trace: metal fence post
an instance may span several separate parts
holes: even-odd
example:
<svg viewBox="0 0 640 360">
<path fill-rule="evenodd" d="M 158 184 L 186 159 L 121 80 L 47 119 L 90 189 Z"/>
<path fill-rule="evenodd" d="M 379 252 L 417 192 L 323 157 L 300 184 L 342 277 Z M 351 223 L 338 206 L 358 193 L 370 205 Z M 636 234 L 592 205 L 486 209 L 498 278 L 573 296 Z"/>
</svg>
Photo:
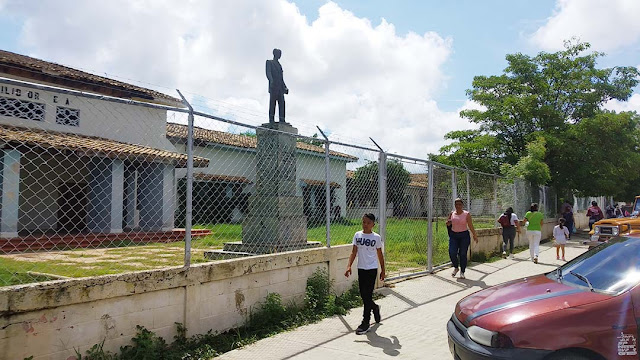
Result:
<svg viewBox="0 0 640 360">
<path fill-rule="evenodd" d="M 322 135 L 325 139 L 325 205 L 326 237 L 326 247 L 329 248 L 331 247 L 331 242 L 330 238 L 331 228 L 330 230 L 331 222 L 331 205 L 330 176 L 330 143 L 328 138 L 322 130 L 317 126 L 318 129 Z"/>
<path fill-rule="evenodd" d="M 386 242 L 386 223 L 387 198 L 387 184 L 386 153 L 380 151 L 379 156 L 379 202 L 380 214 L 379 227 L 380 235 L 383 239 L 383 243 Z M 386 245 L 384 250 L 386 256 Z"/>
<path fill-rule="evenodd" d="M 498 177 L 496 176 L 495 175 L 493 183 L 494 185 L 494 215 L 497 215 L 499 211 L 498 202 Z"/>
<path fill-rule="evenodd" d="M 429 161 L 428 166 L 428 211 L 427 215 L 428 219 L 427 240 L 428 244 L 427 249 L 427 271 L 432 272 L 433 270 L 433 203 L 434 187 L 433 180 L 434 182 L 433 169 L 433 163 Z"/>
<path fill-rule="evenodd" d="M 452 178 L 451 176 L 452 184 L 452 206 L 456 207 L 455 206 L 455 200 L 458 196 L 457 191 L 457 187 L 456 170 L 454 169 L 452 169 Z"/>
<path fill-rule="evenodd" d="M 470 178 L 469 171 L 466 171 L 466 183 L 467 199 L 467 203 L 468 211 L 471 212 L 471 204 L 470 185 Z"/>
<path fill-rule="evenodd" d="M 191 259 L 192 223 L 192 203 L 193 181 L 193 133 L 194 121 L 193 108 L 179 90 L 177 90 L 183 101 L 189 110 L 188 118 L 187 151 L 187 168 L 186 191 L 185 235 L 185 242 L 184 267 L 190 267 Z"/>
<path fill-rule="evenodd" d="M 513 206 L 514 212 L 518 213 L 516 212 L 518 211 L 517 202 L 517 181 L 515 178 L 513 181 L 513 197 L 514 195 L 513 202 Z"/>
</svg>

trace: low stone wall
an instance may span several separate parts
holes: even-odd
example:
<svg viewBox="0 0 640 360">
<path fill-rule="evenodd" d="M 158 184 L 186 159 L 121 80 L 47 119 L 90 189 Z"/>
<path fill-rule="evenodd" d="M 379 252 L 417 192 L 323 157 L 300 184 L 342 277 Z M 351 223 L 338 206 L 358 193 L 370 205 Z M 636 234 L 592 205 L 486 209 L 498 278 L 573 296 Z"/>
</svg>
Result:
<svg viewBox="0 0 640 360">
<path fill-rule="evenodd" d="M 476 230 L 478 237 L 478 244 L 472 241 L 470 248 L 470 253 L 484 253 L 488 255 L 497 251 L 501 251 L 502 247 L 502 228 L 493 228 L 491 229 L 480 229 Z M 543 220 L 542 235 L 542 240 L 549 239 L 552 237 L 553 229 L 557 224 L 557 219 L 553 218 L 548 218 Z M 576 228 L 581 229 L 588 228 L 588 220 L 586 217 L 585 212 L 579 212 L 574 215 L 576 222 Z M 526 229 L 521 226 L 521 233 L 516 233 L 516 237 L 514 241 L 514 246 L 528 246 L 528 240 L 526 236 Z"/>
<path fill-rule="evenodd" d="M 22 359 L 32 355 L 36 359 L 70 359 L 76 354 L 74 348 L 84 353 L 90 346 L 104 341 L 105 350 L 116 351 L 121 346 L 129 344 L 136 331 L 136 325 L 142 325 L 170 342 L 175 334 L 175 322 L 184 323 L 190 335 L 209 331 L 224 331 L 242 324 L 251 308 L 265 299 L 267 293 L 273 292 L 281 294 L 284 302 L 301 300 L 305 294 L 307 278 L 318 268 L 326 269 L 335 283 L 335 289 L 340 294 L 351 285 L 358 275 L 346 279 L 343 274 L 351 251 L 351 245 L 330 247 L 220 261 L 215 263 L 197 264 L 188 269 L 174 268 L 80 279 L 62 280 L 0 288 L 0 359 Z"/>
</svg>

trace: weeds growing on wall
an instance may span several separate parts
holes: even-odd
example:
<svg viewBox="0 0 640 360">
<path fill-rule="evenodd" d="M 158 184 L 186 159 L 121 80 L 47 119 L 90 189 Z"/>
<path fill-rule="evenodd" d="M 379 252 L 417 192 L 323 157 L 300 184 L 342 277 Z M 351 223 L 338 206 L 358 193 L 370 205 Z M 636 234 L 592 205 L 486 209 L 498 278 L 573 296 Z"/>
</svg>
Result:
<svg viewBox="0 0 640 360">
<path fill-rule="evenodd" d="M 76 350 L 76 360 L 185 360 L 208 359 L 259 340 L 293 328 L 318 321 L 326 317 L 346 314 L 348 310 L 362 305 L 357 282 L 349 289 L 341 295 L 336 295 L 326 270 L 318 269 L 307 281 L 306 293 L 303 303 L 299 305 L 294 303 L 284 304 L 279 294 L 275 293 L 268 294 L 264 302 L 250 311 L 244 326 L 221 333 L 210 332 L 187 337 L 187 330 L 182 324 L 176 323 L 177 332 L 171 345 L 162 338 L 142 326 L 137 326 L 137 333 L 132 340 L 132 344 L 120 348 L 120 352 L 116 354 L 103 350 L 104 342 L 95 345 L 83 354 Z"/>
</svg>

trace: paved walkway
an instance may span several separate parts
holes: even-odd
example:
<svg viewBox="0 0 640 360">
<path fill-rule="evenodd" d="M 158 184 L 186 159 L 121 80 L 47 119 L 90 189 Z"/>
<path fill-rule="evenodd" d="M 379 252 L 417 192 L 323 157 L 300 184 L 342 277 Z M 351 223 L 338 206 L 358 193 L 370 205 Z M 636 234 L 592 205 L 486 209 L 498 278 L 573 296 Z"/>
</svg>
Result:
<svg viewBox="0 0 640 360">
<path fill-rule="evenodd" d="M 365 335 L 355 335 L 354 330 L 361 320 L 362 308 L 354 309 L 346 317 L 338 316 L 265 339 L 241 349 L 235 350 L 224 355 L 220 359 L 356 359 L 386 359 L 390 358 L 415 359 L 451 359 L 447 341 L 446 324 L 457 302 L 465 296 L 484 288 L 510 280 L 550 271 L 563 262 L 556 260 L 555 249 L 550 242 L 541 245 L 540 263 L 536 265 L 528 260 L 529 250 L 515 255 L 515 259 L 506 259 L 491 263 L 473 265 L 466 270 L 466 281 L 450 277 L 450 268 L 434 274 L 397 283 L 394 287 L 380 290 L 386 297 L 376 301 L 381 306 L 382 322 Z M 578 238 L 567 245 L 567 260 L 572 259 L 586 250 L 586 246 L 580 244 Z"/>
</svg>

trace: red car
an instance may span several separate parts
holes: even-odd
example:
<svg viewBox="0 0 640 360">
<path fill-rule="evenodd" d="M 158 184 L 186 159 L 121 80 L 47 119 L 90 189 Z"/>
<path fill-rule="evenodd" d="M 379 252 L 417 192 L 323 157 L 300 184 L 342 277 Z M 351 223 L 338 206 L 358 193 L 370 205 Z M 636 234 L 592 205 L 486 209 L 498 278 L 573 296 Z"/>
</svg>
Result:
<svg viewBox="0 0 640 360">
<path fill-rule="evenodd" d="M 482 290 L 463 299 L 456 305 L 454 313 L 447 325 L 450 349 L 455 359 L 465 360 L 476 359 L 542 359 L 546 360 L 613 359 L 639 359 L 638 343 L 640 323 L 640 237 L 618 237 L 588 251 L 580 256 L 549 273 L 512 281 Z"/>
</svg>

